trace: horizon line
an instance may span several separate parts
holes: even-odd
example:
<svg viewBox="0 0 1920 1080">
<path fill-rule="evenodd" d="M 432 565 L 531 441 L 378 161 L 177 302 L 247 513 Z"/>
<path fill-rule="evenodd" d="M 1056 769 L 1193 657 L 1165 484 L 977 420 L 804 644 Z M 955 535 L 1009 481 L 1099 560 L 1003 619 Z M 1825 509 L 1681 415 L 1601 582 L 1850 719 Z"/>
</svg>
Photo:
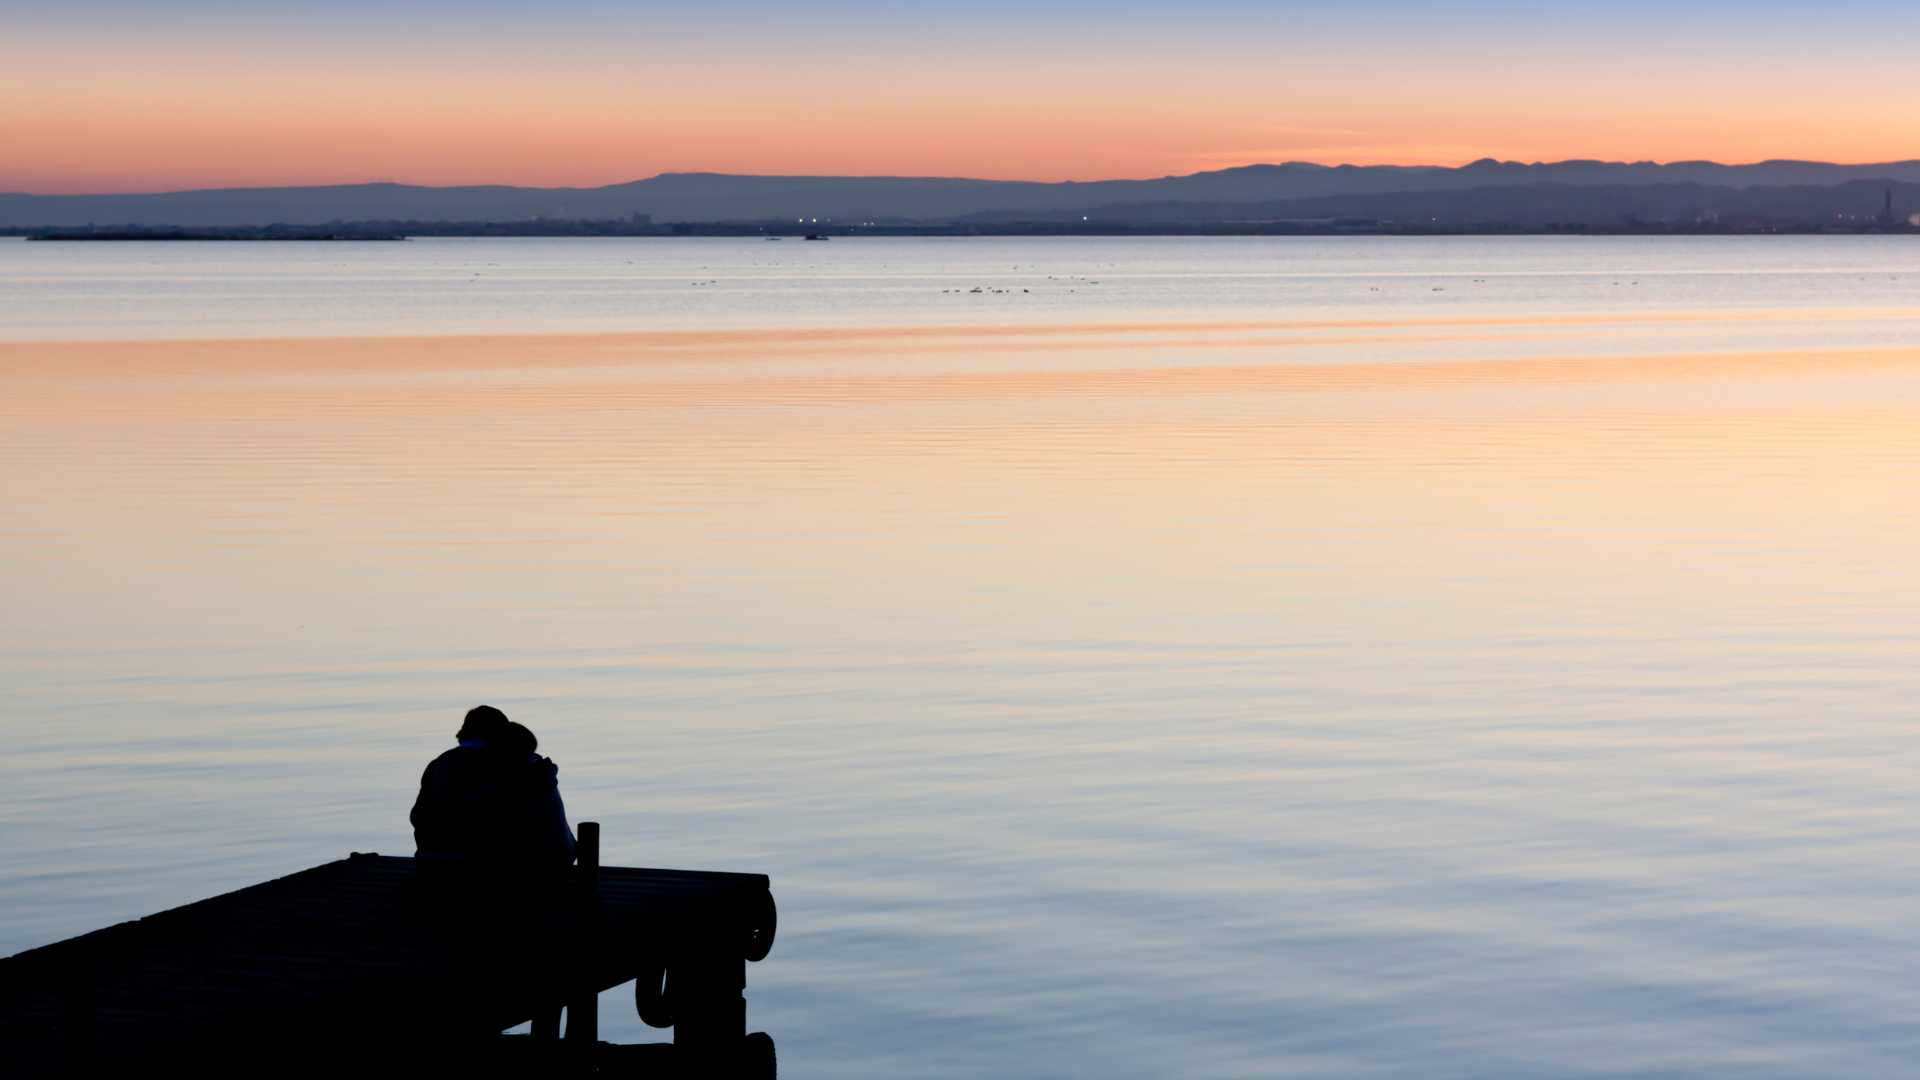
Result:
<svg viewBox="0 0 1920 1080">
<path fill-rule="evenodd" d="M 1329 163 L 1295 159 L 1280 161 L 1252 161 L 1215 168 L 1147 176 L 1120 176 L 1086 180 L 1050 180 L 982 177 L 951 174 L 734 172 L 702 169 L 673 169 L 630 179 L 590 185 L 546 185 L 493 182 L 430 184 L 388 178 L 326 183 L 229 184 L 197 187 L 108 191 L 56 192 L 0 189 L 0 195 L 50 198 L 144 197 L 254 190 L 330 189 L 385 186 L 438 190 L 485 188 L 561 191 L 596 191 L 671 177 L 713 176 L 726 178 L 932 181 L 1057 186 L 1111 183 L 1145 183 L 1261 168 L 1291 168 L 1372 170 L 1376 169 L 1458 171 L 1477 166 L 1518 167 L 1524 168 L 1569 165 L 1747 168 L 1771 165 L 1816 165 L 1844 168 L 1920 164 L 1920 157 L 1857 162 L 1828 161 L 1814 158 L 1772 157 L 1749 161 L 1724 162 L 1708 158 L 1640 159 L 1569 158 L 1528 161 L 1482 156 L 1454 165 L 1427 163 Z"/>
</svg>

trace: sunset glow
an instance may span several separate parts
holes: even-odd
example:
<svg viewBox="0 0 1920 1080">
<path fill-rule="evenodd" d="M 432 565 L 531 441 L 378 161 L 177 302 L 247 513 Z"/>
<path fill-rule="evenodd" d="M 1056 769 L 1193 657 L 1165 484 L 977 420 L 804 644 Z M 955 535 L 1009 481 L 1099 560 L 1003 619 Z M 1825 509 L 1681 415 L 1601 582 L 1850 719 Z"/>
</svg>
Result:
<svg viewBox="0 0 1920 1080">
<path fill-rule="evenodd" d="M 90 2 L 6 12 L 0 62 L 0 191 L 95 192 L 388 180 L 433 184 L 603 185 L 670 171 L 971 176 L 1052 180 L 1164 175 L 1267 161 L 1458 164 L 1484 155 L 1526 161 L 1570 158 L 1885 161 L 1920 156 L 1920 123 L 1909 104 L 1920 84 L 1901 50 L 1920 19 L 1910 7 L 1858 0 L 1793 11 L 1777 4 L 1697 3 L 1677 12 L 1644 4 L 1366 3 L 1326 12 L 1317 5 L 947 5 L 837 3 L 798 13 L 758 2 L 715 9 L 573 0 L 542 7 L 498 3 L 244 7 L 204 1 L 166 6 Z"/>
</svg>

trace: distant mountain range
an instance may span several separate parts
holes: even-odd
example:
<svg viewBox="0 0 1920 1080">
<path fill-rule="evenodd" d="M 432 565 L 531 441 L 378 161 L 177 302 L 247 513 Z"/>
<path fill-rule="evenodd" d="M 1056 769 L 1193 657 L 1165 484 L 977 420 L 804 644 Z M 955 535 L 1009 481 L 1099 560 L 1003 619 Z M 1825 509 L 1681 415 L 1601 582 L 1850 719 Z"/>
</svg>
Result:
<svg viewBox="0 0 1920 1080">
<path fill-rule="evenodd" d="M 1446 190 L 1336 195 L 1246 203 L 1162 202 L 1097 206 L 1085 210 L 1022 215 L 1022 221 L 1065 225 L 1085 219 L 1117 224 L 1198 226 L 1279 222 L 1365 221 L 1411 227 L 1540 229 L 1557 226 L 1612 227 L 1639 225 L 1817 226 L 1822 224 L 1853 225 L 1879 221 L 1890 202 L 1894 221 L 1902 224 L 1920 205 L 1920 183 L 1890 180 L 1857 180 L 1829 186 L 1801 185 L 1738 187 L 1687 183 L 1581 185 L 1568 183 L 1542 183 Z M 1004 220 L 1001 214 L 963 216 L 961 222 L 988 224 Z"/>
<path fill-rule="evenodd" d="M 239 188 L 124 195 L 0 194 L 0 229 L 102 225 L 247 226 L 362 221 L 452 222 L 608 219 L 647 215 L 657 222 L 830 221 L 847 223 L 1071 221 L 1080 218 L 1141 223 L 1356 218 L 1412 223 L 1516 225 L 1688 221 L 1719 215 L 1772 217 L 1800 222 L 1878 213 L 1890 184 L 1902 216 L 1919 208 L 1920 160 L 1850 165 L 1780 160 L 1733 166 L 1704 161 L 1620 163 L 1582 160 L 1531 164 L 1484 159 L 1462 166 L 1255 165 L 1155 179 L 1052 183 L 941 178 L 762 176 L 680 172 L 598 188 L 432 187 L 387 183 L 308 187 Z"/>
</svg>

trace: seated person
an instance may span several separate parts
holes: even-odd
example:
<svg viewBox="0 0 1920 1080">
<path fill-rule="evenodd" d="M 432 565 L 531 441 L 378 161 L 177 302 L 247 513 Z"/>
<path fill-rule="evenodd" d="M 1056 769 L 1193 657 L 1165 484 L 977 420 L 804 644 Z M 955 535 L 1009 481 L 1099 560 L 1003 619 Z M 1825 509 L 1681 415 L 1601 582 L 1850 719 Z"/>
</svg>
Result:
<svg viewBox="0 0 1920 1080">
<path fill-rule="evenodd" d="M 456 737 L 458 745 L 435 758 L 426 768 L 411 816 L 419 859 L 444 867 L 458 866 L 473 870 L 559 870 L 571 864 L 574 856 L 574 839 L 557 786 L 557 765 L 536 753 L 538 742 L 532 732 L 489 705 L 471 709 Z"/>
</svg>

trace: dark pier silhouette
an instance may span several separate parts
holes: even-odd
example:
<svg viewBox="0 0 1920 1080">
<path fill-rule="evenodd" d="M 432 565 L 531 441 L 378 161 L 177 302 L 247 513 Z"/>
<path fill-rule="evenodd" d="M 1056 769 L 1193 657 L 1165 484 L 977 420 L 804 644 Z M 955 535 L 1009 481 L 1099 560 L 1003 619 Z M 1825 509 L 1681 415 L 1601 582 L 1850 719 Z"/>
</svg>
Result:
<svg viewBox="0 0 1920 1080">
<path fill-rule="evenodd" d="M 0 1056 L 10 1077 L 124 1075 L 172 1066 L 203 1075 L 381 1075 L 415 1069 L 471 1075 L 774 1076 L 773 1041 L 746 1030 L 745 964 L 765 958 L 776 934 L 776 908 L 764 875 L 600 866 L 598 824 L 579 825 L 579 864 L 545 888 L 512 892 L 510 908 L 479 895 L 465 911 L 448 912 L 446 887 L 414 858 L 363 854 L 0 959 Z M 673 1030 L 672 1043 L 614 1046 L 598 1040 L 597 994 L 632 980 L 640 1019 Z M 532 1036 L 504 1036 L 503 1031 L 531 1021 Z"/>
</svg>

